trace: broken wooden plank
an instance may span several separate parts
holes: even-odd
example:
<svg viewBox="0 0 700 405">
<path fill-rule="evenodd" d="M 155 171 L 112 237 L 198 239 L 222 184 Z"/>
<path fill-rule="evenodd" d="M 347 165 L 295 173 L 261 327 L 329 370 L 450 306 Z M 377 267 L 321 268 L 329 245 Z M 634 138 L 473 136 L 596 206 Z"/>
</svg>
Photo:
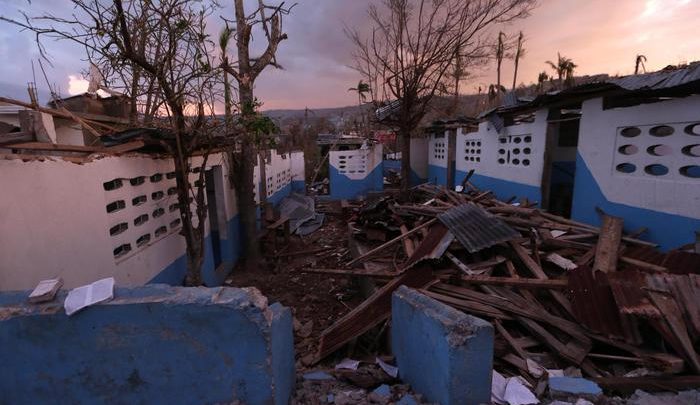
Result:
<svg viewBox="0 0 700 405">
<path fill-rule="evenodd" d="M 678 353 L 687 361 L 690 368 L 697 373 L 700 373 L 700 360 L 694 348 L 683 319 L 681 310 L 672 295 L 656 291 L 649 290 L 648 294 L 654 304 L 659 310 L 669 330 L 659 330 Z M 667 334 L 670 330 L 671 335 Z"/>
<path fill-rule="evenodd" d="M 694 389 L 700 386 L 700 376 L 696 375 L 678 376 L 671 376 L 666 375 L 662 376 L 638 377 L 616 377 L 616 376 L 596 378 L 591 379 L 605 389 L 625 393 L 633 392 L 637 390 L 654 391 L 677 391 L 687 389 Z"/>
<path fill-rule="evenodd" d="M 469 284 L 491 285 L 502 286 L 508 286 L 521 288 L 542 289 L 568 289 L 568 280 L 550 279 L 532 279 L 524 278 L 498 277 L 475 275 L 463 275 L 458 278 L 464 283 Z"/>
<path fill-rule="evenodd" d="M 375 272 L 360 270 L 337 269 L 321 268 L 303 268 L 298 270 L 299 272 L 306 273 L 331 274 L 349 276 L 359 276 L 370 277 L 387 278 L 391 278 L 401 274 L 396 272 L 387 271 L 379 272 Z"/>
<path fill-rule="evenodd" d="M 141 148 L 145 146 L 145 142 L 141 140 L 136 140 L 105 148 L 104 153 L 113 154 L 119 154 L 133 151 Z"/>
<path fill-rule="evenodd" d="M 596 250 L 593 271 L 602 271 L 606 273 L 611 273 L 617 270 L 617 266 L 618 256 L 620 249 L 623 225 L 623 220 L 622 218 L 605 215 L 603 217 L 601 229 L 598 241 L 596 246 Z"/>
<path fill-rule="evenodd" d="M 396 243 L 411 235 L 412 235 L 424 228 L 436 222 L 438 218 L 434 218 L 414 228 L 406 233 L 399 236 L 383 244 L 352 260 L 346 265 L 351 266 L 354 264 L 365 260 L 375 254 Z"/>
<path fill-rule="evenodd" d="M 388 318 L 391 313 L 391 297 L 394 291 L 402 285 L 413 288 L 422 288 L 433 280 L 432 272 L 428 266 L 418 266 L 409 269 L 402 275 L 393 279 L 369 297 L 361 304 L 322 332 L 316 362 L 331 354 L 353 339 L 361 335 Z"/>
</svg>

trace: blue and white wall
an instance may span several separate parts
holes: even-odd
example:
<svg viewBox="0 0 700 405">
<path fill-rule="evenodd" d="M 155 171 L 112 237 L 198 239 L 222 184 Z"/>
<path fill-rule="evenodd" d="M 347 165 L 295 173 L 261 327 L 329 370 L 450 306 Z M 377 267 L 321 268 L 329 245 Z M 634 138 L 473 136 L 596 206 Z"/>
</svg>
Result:
<svg viewBox="0 0 700 405">
<path fill-rule="evenodd" d="M 700 231 L 700 95 L 631 107 L 604 110 L 602 97 L 583 102 L 576 170 L 572 218 L 592 224 L 599 224 L 599 217 L 595 211 L 596 205 L 610 214 L 624 218 L 626 231 L 632 231 L 645 227 L 649 229 L 642 237 L 661 244 L 662 248 L 672 248 L 695 241 L 694 231 Z"/>
<path fill-rule="evenodd" d="M 434 184 L 443 185 L 447 185 L 448 156 L 449 142 L 449 136 L 447 136 L 447 130 L 439 134 L 432 134 L 428 139 L 428 181 Z"/>
<path fill-rule="evenodd" d="M 410 183 L 412 186 L 428 182 L 428 168 L 429 154 L 425 152 L 429 149 L 429 138 L 425 137 L 420 138 L 411 138 L 410 142 L 411 154 L 410 158 L 411 174 Z"/>
<path fill-rule="evenodd" d="M 375 144 L 367 147 L 354 150 L 332 151 L 329 154 L 330 198 L 335 200 L 344 199 L 354 199 L 366 196 L 369 192 L 381 192 L 383 189 L 382 144 Z"/>
<path fill-rule="evenodd" d="M 460 184 L 471 169 L 475 170 L 469 182 L 484 190 L 490 190 L 500 199 L 508 199 L 514 196 L 527 199 L 532 202 L 540 202 L 542 198 L 541 188 L 546 140 L 547 120 L 547 110 L 543 109 L 536 112 L 534 122 L 520 124 L 504 127 L 499 134 L 488 121 L 480 122 L 478 131 L 466 133 L 460 130 L 457 135 L 455 184 Z"/>
<path fill-rule="evenodd" d="M 305 159 L 303 151 L 294 151 L 290 153 L 292 181 L 292 191 L 300 193 L 305 193 L 306 189 L 305 178 Z"/>
<path fill-rule="evenodd" d="M 60 276 L 69 288 L 112 275 L 119 286 L 137 286 L 149 283 L 182 284 L 187 268 L 184 239 L 180 234 L 181 222 L 175 187 L 174 168 L 172 159 L 157 159 L 146 155 L 133 154 L 126 156 L 99 157 L 85 163 L 76 164 L 57 157 L 39 157 L 25 161 L 12 155 L 0 156 L 0 182 L 3 186 L 0 203 L 0 290 L 31 289 L 41 280 Z M 215 196 L 216 218 L 208 217 L 205 226 L 205 259 L 203 265 L 203 281 L 208 286 L 221 285 L 240 256 L 241 238 L 236 196 L 229 180 L 228 163 L 223 154 L 211 154 L 206 169 L 211 171 Z M 287 154 L 285 158 L 274 152 L 267 174 L 272 177 L 271 200 L 278 201 L 292 189 L 292 158 Z M 198 179 L 199 173 L 191 172 L 188 178 L 193 185 Z M 104 184 L 116 181 L 121 184 L 108 191 Z M 193 171 L 202 163 L 198 156 L 192 162 Z"/>
</svg>

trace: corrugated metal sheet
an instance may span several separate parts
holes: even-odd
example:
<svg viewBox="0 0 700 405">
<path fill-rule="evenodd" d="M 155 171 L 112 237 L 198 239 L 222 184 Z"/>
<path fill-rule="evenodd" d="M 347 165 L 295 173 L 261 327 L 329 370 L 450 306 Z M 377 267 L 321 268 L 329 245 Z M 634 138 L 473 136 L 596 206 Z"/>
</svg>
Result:
<svg viewBox="0 0 700 405">
<path fill-rule="evenodd" d="M 511 240 L 520 236 L 519 233 L 497 217 L 475 205 L 469 204 L 463 204 L 449 210 L 439 215 L 438 218 L 454 235 L 470 253 L 474 253 L 499 243 Z"/>
<path fill-rule="evenodd" d="M 632 315 L 655 318 L 660 318 L 661 315 L 659 311 L 651 302 L 647 296 L 644 289 L 647 284 L 646 275 L 638 271 L 623 271 L 611 273 L 607 275 L 611 290 L 616 303 L 619 309 L 622 314 Z"/>
<path fill-rule="evenodd" d="M 669 272 L 676 274 L 700 274 L 700 254 L 680 251 L 675 251 L 667 254 L 665 259 L 663 265 L 669 269 Z"/>
<path fill-rule="evenodd" d="M 631 338 L 630 334 L 625 332 L 622 326 L 622 320 L 606 276 L 605 272 L 597 272 L 596 277 L 589 266 L 581 266 L 569 272 L 569 286 L 572 298 L 571 303 L 575 318 L 591 330 L 612 337 L 624 337 Z"/>
<path fill-rule="evenodd" d="M 688 84 L 696 81 L 700 81 L 700 62 L 695 62 L 684 68 L 664 70 L 645 74 L 631 75 L 619 78 L 611 79 L 607 81 L 627 90 L 635 91 L 638 90 L 658 90 L 671 88 Z"/>
</svg>

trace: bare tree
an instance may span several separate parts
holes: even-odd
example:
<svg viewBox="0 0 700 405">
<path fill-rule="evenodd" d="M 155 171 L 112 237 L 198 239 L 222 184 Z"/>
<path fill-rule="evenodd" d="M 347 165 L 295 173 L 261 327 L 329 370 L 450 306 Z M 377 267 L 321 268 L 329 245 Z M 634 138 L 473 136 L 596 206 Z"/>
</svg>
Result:
<svg viewBox="0 0 700 405">
<path fill-rule="evenodd" d="M 641 65 L 641 67 L 644 73 L 646 73 L 645 63 L 647 60 L 646 56 L 641 54 L 636 55 L 635 65 L 635 69 L 634 73 L 636 76 L 639 72 L 639 69 Z"/>
<path fill-rule="evenodd" d="M 253 128 L 260 117 L 256 114 L 257 102 L 253 93 L 255 81 L 263 70 L 268 66 L 281 67 L 277 64 L 276 57 L 278 45 L 288 37 L 282 30 L 282 17 L 290 12 L 291 7 L 285 7 L 283 2 L 275 6 L 270 6 L 259 0 L 256 8 L 251 13 L 246 13 L 243 0 L 234 0 L 235 22 L 236 60 L 230 63 L 226 59 L 221 67 L 236 80 L 238 86 L 241 122 L 245 130 L 240 140 L 240 147 L 233 161 L 233 177 L 236 187 L 239 212 L 241 220 L 244 244 L 243 248 L 246 267 L 250 269 L 255 268 L 260 256 L 259 245 L 257 241 L 256 215 L 254 193 L 253 175 L 256 157 L 258 156 L 256 144 L 256 134 Z M 251 42 L 254 29 L 260 30 L 267 41 L 267 45 L 260 57 L 251 57 Z M 263 178 L 261 180 L 265 185 L 267 179 Z M 266 162 L 262 161 L 260 164 L 262 168 Z"/>
<path fill-rule="evenodd" d="M 186 285 L 202 285 L 201 269 L 204 257 L 204 227 L 207 211 L 205 203 L 204 172 L 213 131 L 211 116 L 215 100 L 214 83 L 215 77 L 209 57 L 214 47 L 206 34 L 206 20 L 213 10 L 213 5 L 193 0 L 133 0 L 129 1 L 71 0 L 71 13 L 66 17 L 49 14 L 32 17 L 25 15 L 25 21 L 3 19 L 35 32 L 40 52 L 46 56 L 42 38 L 71 41 L 84 47 L 91 62 L 100 67 L 111 88 L 124 88 L 131 97 L 132 126 L 157 126 L 168 130 L 172 135 L 172 141 L 165 140 L 161 143 L 173 157 L 178 200 L 182 225 L 181 233 L 186 241 L 187 263 Z M 189 180 L 191 156 L 199 151 L 203 155 L 197 186 L 191 187 Z M 195 212 L 190 209 L 190 196 L 193 196 Z M 137 103 L 142 106 L 139 112 Z"/>
<path fill-rule="evenodd" d="M 525 56 L 525 50 L 523 46 L 524 42 L 524 36 L 522 31 L 520 31 L 517 40 L 516 46 L 516 50 L 514 56 L 514 73 L 513 77 L 512 90 L 514 91 L 516 87 L 517 77 L 519 64 L 519 60 Z"/>
<path fill-rule="evenodd" d="M 372 27 L 367 36 L 358 30 L 348 30 L 348 35 L 355 46 L 355 68 L 372 83 L 372 76 L 379 77 L 382 84 L 384 102 L 390 99 L 397 101 L 395 110 L 386 119 L 387 123 L 396 127 L 401 142 L 402 164 L 402 190 L 406 191 L 409 187 L 410 171 L 410 137 L 425 115 L 429 104 L 435 95 L 446 91 L 445 81 L 455 56 L 455 50 L 458 49 L 466 62 L 483 56 L 488 48 L 487 30 L 496 24 L 508 22 L 525 16 L 535 4 L 535 0 L 382 0 L 381 6 L 370 5 L 368 12 Z"/>
</svg>

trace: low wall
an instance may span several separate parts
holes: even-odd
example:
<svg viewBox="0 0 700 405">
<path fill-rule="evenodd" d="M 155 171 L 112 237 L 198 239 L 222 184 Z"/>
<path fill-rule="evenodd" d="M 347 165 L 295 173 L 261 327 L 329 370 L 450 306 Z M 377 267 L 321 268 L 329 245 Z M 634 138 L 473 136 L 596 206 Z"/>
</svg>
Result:
<svg viewBox="0 0 700 405">
<path fill-rule="evenodd" d="M 240 401 L 247 404 L 287 404 L 294 382 L 294 356 L 291 312 L 279 304 L 267 305 L 267 300 L 256 289 L 167 287 L 161 284 L 129 289 L 117 288 L 114 300 L 88 308 L 70 317 L 66 316 L 62 306 L 64 291 L 55 302 L 39 305 L 26 304 L 27 292 L 0 293 L 0 390 L 4 403 L 107 403 L 111 404 L 152 403 L 185 403 L 198 404 Z"/>
<path fill-rule="evenodd" d="M 426 296 L 403 285 L 393 293 L 392 300 L 392 348 L 395 354 L 400 378 L 411 385 L 414 390 L 424 395 L 427 400 L 443 405 L 458 404 L 474 404 L 491 403 L 491 380 L 494 338 L 493 327 L 486 321 L 466 314 Z"/>
</svg>

